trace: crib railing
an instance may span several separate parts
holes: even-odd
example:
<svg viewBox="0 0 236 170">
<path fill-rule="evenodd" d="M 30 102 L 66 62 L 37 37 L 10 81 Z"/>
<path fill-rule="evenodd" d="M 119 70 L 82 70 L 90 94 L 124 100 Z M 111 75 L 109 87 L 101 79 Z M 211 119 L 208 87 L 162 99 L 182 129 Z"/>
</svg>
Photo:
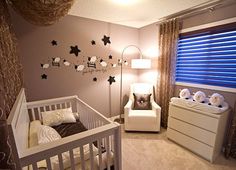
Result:
<svg viewBox="0 0 236 170">
<path fill-rule="evenodd" d="M 45 100 L 32 102 L 28 102 L 27 105 L 30 120 L 42 120 L 42 112 L 54 110 L 58 109 L 62 109 L 71 107 L 73 112 L 79 113 L 79 118 L 83 125 L 90 131 L 83 132 L 63 139 L 59 141 L 56 141 L 47 145 L 34 147 L 27 150 L 21 157 L 23 163 L 22 166 L 27 166 L 31 161 L 33 169 L 37 169 L 37 162 L 43 159 L 47 160 L 48 169 L 50 170 L 50 157 L 58 155 L 59 162 L 64 162 L 59 160 L 63 159 L 62 158 L 62 153 L 69 150 L 70 157 L 73 158 L 73 154 L 72 150 L 79 146 L 82 151 L 84 145 L 89 143 L 90 147 L 95 141 L 97 143 L 98 151 L 98 155 L 99 165 L 101 165 L 103 152 L 106 151 L 107 164 L 111 164 L 112 158 L 114 162 L 115 169 L 121 169 L 121 160 L 120 125 L 113 122 L 108 119 L 80 99 L 76 96 L 68 96 L 70 97 L 65 97 Z M 82 170 L 85 168 L 84 161 L 81 161 L 81 166 Z M 94 161 L 90 161 L 91 165 L 91 170 L 95 166 L 93 165 Z M 81 159 L 83 159 L 83 151 L 81 155 Z M 63 169 L 63 165 L 60 164 L 60 168 Z M 90 157 L 93 158 L 92 152 L 90 151 L 91 154 Z M 71 163 L 73 166 L 73 159 L 71 159 Z M 113 158 L 112 157 L 112 152 L 113 154 Z M 107 167 L 110 169 L 110 166 Z"/>
<path fill-rule="evenodd" d="M 27 105 L 29 116 L 31 121 L 36 120 L 42 120 L 42 117 L 41 112 L 54 110 L 67 108 L 72 107 L 72 110 L 76 109 L 75 100 L 78 97 L 76 96 L 70 96 L 68 97 L 64 97 L 51 99 L 36 101 L 32 102 L 28 102 Z"/>
<path fill-rule="evenodd" d="M 79 113 L 80 120 L 87 129 L 91 129 L 102 126 L 103 125 L 111 123 L 109 120 L 97 111 L 84 102 L 76 96 L 71 96 L 67 97 L 57 98 L 53 99 L 43 100 L 32 102 L 28 102 L 27 105 L 29 116 L 31 121 L 36 120 L 42 120 L 42 112 L 54 110 L 67 108 L 71 107 L 73 112 L 75 112 Z"/>
<path fill-rule="evenodd" d="M 46 160 L 48 170 L 52 170 L 51 161 L 51 157 L 57 156 L 59 161 L 59 169 L 62 170 L 64 169 L 63 159 L 62 158 L 64 152 L 69 152 L 70 162 L 72 170 L 75 170 L 75 163 L 73 149 L 80 147 L 80 163 L 79 165 L 82 170 L 86 170 L 85 164 L 83 146 L 89 143 L 89 152 L 90 150 L 89 158 L 90 162 L 89 169 L 93 170 L 97 169 L 102 169 L 104 166 L 104 162 L 102 154 L 106 155 L 106 169 L 110 170 L 110 166 L 113 164 L 116 170 L 121 170 L 120 145 L 120 126 L 115 123 L 111 123 L 94 129 L 67 137 L 60 140 L 51 142 L 43 145 L 39 145 L 35 147 L 30 148 L 19 154 L 22 169 L 23 168 L 32 165 L 33 170 L 38 170 L 37 162 L 42 160 Z M 98 151 L 97 160 L 98 166 L 96 166 L 95 155 L 93 155 L 93 148 L 92 146 L 94 142 L 98 142 Z M 110 152 L 110 144 L 111 136 L 114 136 L 114 141 L 113 143 L 115 148 L 113 152 Z M 106 140 L 105 144 L 106 152 L 102 153 L 102 149 L 100 144 L 102 140 Z M 114 161 L 114 163 L 111 162 Z"/>
<path fill-rule="evenodd" d="M 77 112 L 78 112 L 80 116 L 80 120 L 87 129 L 91 129 L 102 126 L 106 124 L 108 124 L 112 122 L 112 121 L 109 120 L 104 116 L 100 113 L 94 109 L 77 97 L 75 98 L 76 102 Z"/>
</svg>

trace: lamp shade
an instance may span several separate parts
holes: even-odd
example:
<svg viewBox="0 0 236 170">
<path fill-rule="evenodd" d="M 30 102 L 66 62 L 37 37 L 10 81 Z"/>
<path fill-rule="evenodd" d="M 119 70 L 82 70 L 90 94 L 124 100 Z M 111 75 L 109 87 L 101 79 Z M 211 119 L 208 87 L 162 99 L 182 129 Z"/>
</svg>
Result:
<svg viewBox="0 0 236 170">
<path fill-rule="evenodd" d="M 151 60 L 149 59 L 132 59 L 131 62 L 131 68 L 136 69 L 147 69 L 151 68 Z"/>
</svg>

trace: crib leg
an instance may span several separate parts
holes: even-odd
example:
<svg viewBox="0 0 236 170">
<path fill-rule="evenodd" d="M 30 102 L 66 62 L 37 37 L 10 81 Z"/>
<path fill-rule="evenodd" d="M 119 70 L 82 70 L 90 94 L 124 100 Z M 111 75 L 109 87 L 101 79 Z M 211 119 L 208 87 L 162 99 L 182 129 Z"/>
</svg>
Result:
<svg viewBox="0 0 236 170">
<path fill-rule="evenodd" d="M 115 130 L 114 141 L 114 158 L 115 170 L 122 170 L 122 166 L 121 153 L 121 126 L 117 126 L 119 127 Z"/>
<path fill-rule="evenodd" d="M 21 169 L 21 165 L 19 159 L 18 160 L 19 156 L 17 151 L 17 147 L 15 142 L 14 135 L 12 128 L 9 124 L 8 126 L 10 126 L 8 131 L 10 140 L 9 140 L 11 147 L 13 156 L 12 154 L 12 157 L 14 162 L 15 168 L 18 169 L 16 170 Z"/>
</svg>

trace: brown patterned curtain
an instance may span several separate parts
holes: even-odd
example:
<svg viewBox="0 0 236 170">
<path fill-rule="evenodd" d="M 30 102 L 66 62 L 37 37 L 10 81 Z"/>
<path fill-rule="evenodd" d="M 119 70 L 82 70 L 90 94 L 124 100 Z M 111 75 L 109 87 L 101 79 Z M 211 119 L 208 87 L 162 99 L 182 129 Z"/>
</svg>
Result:
<svg viewBox="0 0 236 170">
<path fill-rule="evenodd" d="M 235 101 L 234 108 L 231 118 L 230 116 L 230 120 L 231 120 L 227 138 L 227 142 L 225 146 L 225 154 L 226 158 L 229 158 L 230 156 L 236 159 L 236 103 Z"/>
<path fill-rule="evenodd" d="M 177 19 L 173 19 L 165 22 L 160 25 L 159 36 L 159 50 L 158 69 L 160 77 L 157 84 L 157 101 L 158 103 L 161 107 L 161 125 L 166 128 L 167 127 L 169 102 L 174 93 L 175 73 L 176 56 L 177 46 L 179 31 L 179 23 Z"/>
<path fill-rule="evenodd" d="M 14 103 L 19 92 L 22 87 L 22 69 L 19 58 L 16 52 L 16 41 L 14 33 L 11 28 L 10 16 L 8 11 L 7 2 L 19 13 L 27 20 L 33 24 L 42 25 L 49 25 L 55 23 L 61 17 L 66 15 L 73 4 L 74 0 L 0 0 L 0 169 L 8 169 L 15 170 L 16 166 L 12 159 L 12 150 L 10 145 L 9 136 L 7 128 L 7 118 Z"/>
</svg>

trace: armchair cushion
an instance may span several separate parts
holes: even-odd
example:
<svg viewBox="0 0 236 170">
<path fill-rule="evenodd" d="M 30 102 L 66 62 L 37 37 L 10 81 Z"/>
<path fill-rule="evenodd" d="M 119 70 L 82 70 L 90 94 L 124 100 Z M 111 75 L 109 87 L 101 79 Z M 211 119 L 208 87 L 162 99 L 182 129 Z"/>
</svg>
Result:
<svg viewBox="0 0 236 170">
<path fill-rule="evenodd" d="M 151 94 L 141 94 L 133 93 L 134 97 L 134 108 L 132 109 L 137 110 L 150 110 L 152 109 L 150 101 Z"/>
</svg>

